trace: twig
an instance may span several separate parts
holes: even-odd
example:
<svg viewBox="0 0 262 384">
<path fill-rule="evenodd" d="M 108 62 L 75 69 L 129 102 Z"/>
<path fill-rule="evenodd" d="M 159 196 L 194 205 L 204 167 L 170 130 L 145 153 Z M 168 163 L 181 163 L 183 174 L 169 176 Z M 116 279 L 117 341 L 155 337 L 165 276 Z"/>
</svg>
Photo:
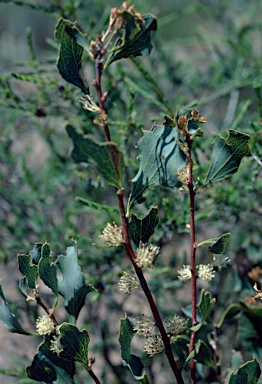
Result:
<svg viewBox="0 0 262 384">
<path fill-rule="evenodd" d="M 190 264 L 192 277 L 191 278 L 191 290 L 192 314 L 192 326 L 196 325 L 197 316 L 196 315 L 196 292 L 197 294 L 196 284 L 197 276 L 195 259 L 196 255 L 195 238 L 195 220 L 194 216 L 195 204 L 195 194 L 193 178 L 193 163 L 191 153 L 192 146 L 193 142 L 190 138 L 190 136 L 188 133 L 186 140 L 188 147 L 189 178 L 188 183 L 190 202 Z M 196 384 L 196 374 L 195 359 L 190 359 L 191 381 L 192 384 Z M 192 331 L 191 335 L 189 349 L 189 354 L 194 350 L 196 333 Z"/>
</svg>

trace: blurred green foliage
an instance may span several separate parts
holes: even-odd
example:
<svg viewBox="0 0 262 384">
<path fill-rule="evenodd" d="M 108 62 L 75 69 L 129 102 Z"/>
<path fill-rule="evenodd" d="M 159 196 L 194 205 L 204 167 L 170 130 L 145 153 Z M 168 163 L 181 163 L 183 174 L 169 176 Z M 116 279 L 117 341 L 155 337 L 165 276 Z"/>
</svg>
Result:
<svg viewBox="0 0 262 384">
<path fill-rule="evenodd" d="M 60 15 L 74 22 L 92 39 L 105 28 L 111 6 L 119 6 L 114 1 L 48 0 L 30 1 L 2 0 L 0 6 L 3 26 L 0 37 L 0 46 L 5 48 L 0 70 L 0 261 L 8 264 L 18 253 L 30 251 L 34 242 L 47 240 L 51 244 L 55 256 L 65 249 L 72 237 L 78 242 L 79 260 L 88 282 L 94 285 L 97 290 L 82 320 L 88 328 L 97 323 L 97 329 L 92 331 L 93 353 L 104 359 L 105 364 L 101 364 L 101 378 L 103 382 L 127 383 L 132 382 L 123 369 L 119 357 L 116 364 L 114 352 L 117 340 L 114 322 L 128 310 L 130 317 L 141 314 L 141 306 L 117 293 L 118 276 L 128 265 L 121 251 L 101 249 L 95 245 L 106 222 L 119 221 L 117 212 L 105 207 L 116 205 L 113 188 L 107 186 L 90 164 L 75 165 L 69 154 L 71 143 L 65 131 L 66 124 L 71 124 L 84 134 L 92 132 L 99 142 L 102 134 L 91 112 L 84 111 L 79 100 L 82 92 L 63 81 L 56 68 L 58 46 L 51 34 Z M 103 88 L 108 91 L 107 112 L 113 140 L 119 143 L 128 166 L 125 177 L 125 189 L 130 193 L 132 180 L 138 171 L 137 150 L 135 146 L 142 135 L 141 128 L 150 128 L 153 122 L 162 123 L 165 114 L 174 114 L 183 106 L 195 106 L 208 120 L 204 134 L 207 139 L 197 141 L 195 149 L 196 171 L 201 189 L 207 169 L 215 133 L 225 137 L 228 129 L 236 129 L 252 136 L 250 147 L 252 156 L 244 159 L 238 172 L 229 179 L 199 192 L 196 199 L 197 241 L 231 232 L 228 255 L 232 265 L 217 277 L 209 288 L 213 297 L 217 298 L 215 321 L 218 321 L 227 306 L 236 301 L 255 294 L 252 288 L 254 281 L 262 284 L 262 273 L 247 274 L 255 267 L 262 268 L 261 216 L 262 212 L 262 162 L 261 155 L 262 133 L 262 56 L 261 23 L 262 3 L 252 0 L 217 1 L 213 0 L 173 2 L 148 0 L 141 2 L 137 0 L 133 2 L 142 14 L 152 12 L 158 16 L 158 33 L 153 36 L 154 47 L 150 57 L 113 63 L 105 74 Z M 146 200 L 137 210 L 138 216 L 146 213 L 154 205 L 159 207 L 160 222 L 155 231 L 154 243 L 161 245 L 162 255 L 150 277 L 150 285 L 163 314 L 178 312 L 184 306 L 188 305 L 190 295 L 175 277 L 188 252 L 188 196 L 167 190 L 154 188 L 145 192 Z M 228 338 L 233 341 L 232 348 L 242 351 L 245 357 L 261 357 L 261 349 L 257 349 L 245 334 L 252 317 L 261 322 L 261 314 L 246 309 L 235 338 L 236 324 L 231 318 L 220 332 L 222 362 L 228 369 L 231 352 L 227 350 Z M 160 358 L 152 360 L 144 356 L 144 364 L 149 365 L 149 376 L 152 382 L 158 382 L 159 368 L 166 383 L 171 382 L 165 369 L 166 362 Z M 84 58 L 83 75 L 89 86 L 92 95 L 93 64 L 86 54 Z M 210 368 L 198 374 L 207 382 L 214 382 L 214 371 Z M 81 199 L 105 206 L 101 211 L 94 205 L 80 205 Z M 23 47 L 22 55 L 15 54 L 17 44 Z M 198 257 L 207 260 L 208 254 L 202 250 Z M 261 330 L 256 326 L 255 337 L 261 338 Z M 138 294 L 138 303 L 142 301 L 142 294 Z"/>
</svg>

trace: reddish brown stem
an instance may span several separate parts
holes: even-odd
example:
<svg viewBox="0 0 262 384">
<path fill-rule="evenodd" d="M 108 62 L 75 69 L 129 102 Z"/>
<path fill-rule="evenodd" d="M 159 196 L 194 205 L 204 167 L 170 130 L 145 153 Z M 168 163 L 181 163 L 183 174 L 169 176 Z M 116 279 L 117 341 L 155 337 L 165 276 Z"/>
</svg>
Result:
<svg viewBox="0 0 262 384">
<path fill-rule="evenodd" d="M 147 283 L 141 268 L 137 266 L 136 261 L 136 256 L 131 244 L 128 227 L 128 221 L 125 212 L 122 190 L 117 193 L 122 223 L 124 243 L 124 246 L 129 257 L 133 265 L 142 288 L 145 294 L 147 299 L 157 326 L 160 332 L 165 348 L 165 353 L 174 374 L 176 378 L 178 384 L 183 384 L 184 382 L 180 370 L 175 362 L 169 339 L 165 330 L 162 320 L 155 302 Z"/>
<path fill-rule="evenodd" d="M 58 326 L 58 323 L 55 317 L 46 306 L 41 300 L 41 299 L 37 293 L 35 297 L 35 298 L 38 305 L 40 305 L 44 310 L 47 314 L 51 320 L 52 320 L 55 327 Z"/>
<path fill-rule="evenodd" d="M 196 311 L 197 303 L 196 304 L 197 296 L 197 291 L 196 282 L 197 278 L 196 267 L 196 258 L 195 235 L 195 219 L 194 215 L 195 207 L 195 195 L 193 177 L 193 163 L 191 155 L 192 141 L 189 137 L 187 137 L 188 151 L 189 175 L 189 179 L 188 184 L 190 200 L 190 264 L 192 277 L 191 278 L 191 293 L 192 315 L 192 326 L 196 325 L 197 317 Z M 195 359 L 190 359 L 191 383 L 196 384 L 196 374 Z M 196 334 L 197 333 L 193 332 L 191 334 L 189 349 L 189 354 L 194 350 Z"/>
<path fill-rule="evenodd" d="M 180 369 L 175 361 L 170 343 L 170 339 L 166 332 L 160 315 L 156 305 L 141 268 L 136 263 L 136 256 L 132 246 L 129 234 L 129 224 L 126 215 L 123 197 L 123 188 L 117 192 L 118 201 L 122 224 L 124 241 L 123 244 L 128 255 L 133 265 L 142 288 L 145 294 L 147 299 L 157 326 L 160 332 L 165 348 L 165 352 L 171 368 L 176 378 L 178 384 L 184 384 Z M 101 49 L 96 58 L 96 78 L 94 82 L 96 88 L 100 108 L 105 135 L 107 141 L 111 141 L 110 133 L 106 117 L 104 102 L 104 99 L 101 86 L 101 78 L 103 71 L 103 51 L 101 46 Z M 118 168 L 113 156 L 112 156 L 117 174 L 118 172 Z"/>
<path fill-rule="evenodd" d="M 96 384 L 101 384 L 101 382 L 97 377 L 92 370 L 93 369 L 88 369 L 88 368 L 86 369 L 89 374 Z"/>
</svg>

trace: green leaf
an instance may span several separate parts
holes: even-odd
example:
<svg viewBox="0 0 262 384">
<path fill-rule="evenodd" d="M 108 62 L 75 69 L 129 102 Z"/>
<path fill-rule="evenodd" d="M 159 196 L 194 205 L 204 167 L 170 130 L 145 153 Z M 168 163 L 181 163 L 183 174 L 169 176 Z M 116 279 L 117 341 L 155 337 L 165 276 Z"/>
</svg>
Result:
<svg viewBox="0 0 262 384">
<path fill-rule="evenodd" d="M 32 251 L 29 252 L 29 253 L 31 260 L 32 264 L 38 265 L 39 261 L 41 257 L 41 251 L 43 244 L 39 242 L 40 243 L 36 243 Z"/>
<path fill-rule="evenodd" d="M 31 335 L 31 333 L 25 330 L 20 324 L 13 313 L 11 312 L 7 302 L 6 301 L 2 288 L 1 283 L 0 284 L 0 322 L 4 324 L 9 331 L 13 333 L 17 333 L 25 335 Z"/>
<path fill-rule="evenodd" d="M 221 328 L 225 321 L 225 320 L 234 318 L 236 316 L 241 312 L 241 306 L 238 304 L 232 304 L 224 311 L 220 319 L 220 320 L 216 326 L 217 328 Z"/>
<path fill-rule="evenodd" d="M 226 140 L 218 135 L 214 144 L 210 167 L 204 183 L 206 185 L 211 182 L 216 182 L 224 179 L 237 171 L 241 161 L 244 156 L 249 156 L 250 154 L 248 143 L 250 136 L 246 134 L 233 130 L 229 130 L 229 134 Z"/>
<path fill-rule="evenodd" d="M 159 185 L 171 188 L 177 188 L 182 185 L 176 176 L 176 172 L 187 165 L 186 155 L 182 151 L 178 142 L 178 134 L 176 129 L 172 127 L 163 125 L 164 126 L 154 126 L 152 130 L 148 131 L 143 131 L 144 136 L 139 142 L 138 146 L 141 151 L 140 160 L 140 167 L 138 173 L 133 180 L 133 186 L 131 194 L 129 198 L 129 207 L 128 211 L 136 204 L 142 203 L 145 199 L 142 195 L 147 188 L 154 185 Z"/>
<path fill-rule="evenodd" d="M 63 323 L 59 328 L 60 336 L 60 341 L 63 351 L 58 355 L 62 358 L 71 361 L 77 361 L 81 363 L 86 367 L 88 366 L 88 346 L 90 339 L 87 330 L 79 331 L 77 327 L 72 324 L 67 323 Z"/>
<path fill-rule="evenodd" d="M 159 222 L 158 213 L 158 207 L 152 207 L 147 215 L 142 219 L 138 218 L 135 214 L 132 214 L 129 223 L 129 231 L 131 239 L 132 239 L 137 246 L 139 245 L 140 241 L 145 244 L 153 233 L 155 228 Z"/>
<path fill-rule="evenodd" d="M 209 250 L 211 253 L 216 254 L 223 254 L 227 251 L 226 250 L 231 234 L 229 233 L 225 233 L 227 234 L 224 234 L 220 237 L 206 240 L 198 244 L 197 243 L 197 247 L 205 245 L 210 245 Z"/>
<path fill-rule="evenodd" d="M 104 143 L 98 143 L 91 138 L 86 136 L 86 137 L 76 132 L 76 131 L 72 126 L 68 125 L 66 129 L 69 136 L 72 140 L 74 144 L 74 148 L 72 152 L 72 156 L 75 162 L 87 162 L 91 161 L 95 163 L 96 167 L 99 172 L 104 178 L 108 183 L 113 185 L 120 189 L 122 186 L 122 181 L 124 173 L 124 164 L 123 155 L 121 151 L 119 151 L 116 144 L 112 142 Z M 117 164 L 117 169 L 115 168 L 115 164 Z"/>
<path fill-rule="evenodd" d="M 229 382 L 229 384 L 254 384 L 258 383 L 258 380 L 261 374 L 261 370 L 259 365 L 257 361 L 255 359 L 251 361 L 249 361 L 240 367 L 236 372 L 231 374 Z"/>
<path fill-rule="evenodd" d="M 131 354 L 131 343 L 133 338 L 136 333 L 133 329 L 133 325 L 131 321 L 127 318 L 120 319 L 120 325 L 119 340 L 121 351 L 121 355 L 124 365 L 128 367 L 136 380 L 140 381 L 145 384 L 149 383 L 146 375 L 143 371 L 144 367 L 139 357 L 135 355 Z"/>
<path fill-rule="evenodd" d="M 42 280 L 53 292 L 57 297 L 58 291 L 57 272 L 55 263 L 51 263 L 51 249 L 49 244 L 48 243 L 44 243 L 41 249 L 41 259 L 40 259 L 38 267 L 39 275 Z"/>
<path fill-rule="evenodd" d="M 243 310 L 244 312 L 240 317 L 238 321 L 239 323 L 239 339 L 243 346 L 254 356 L 260 359 L 262 358 L 262 329 L 261 325 L 262 321 L 262 307 L 258 306 L 253 306 L 249 308 L 245 306 Z"/>
<path fill-rule="evenodd" d="M 85 84 L 80 74 L 81 66 L 82 59 L 83 49 L 77 42 L 78 37 L 76 37 L 76 32 L 78 36 L 80 33 L 84 38 L 84 35 L 78 30 L 76 26 L 76 22 L 71 22 L 71 21 L 60 18 L 55 28 L 55 38 L 60 44 L 59 54 L 57 62 L 57 66 L 62 77 L 68 82 L 80 88 L 85 94 L 89 94 L 89 89 Z"/>
<path fill-rule="evenodd" d="M 73 241 L 73 246 L 67 248 L 67 252 L 66 256 L 61 255 L 56 262 L 61 270 L 63 276 L 58 279 L 58 291 L 64 298 L 65 304 L 65 308 L 69 315 L 73 317 L 72 321 L 76 320 L 81 310 L 85 303 L 85 299 L 87 294 L 94 289 L 90 286 L 85 285 L 85 279 L 78 264 L 77 249 L 77 245 L 75 241 Z"/>
<path fill-rule="evenodd" d="M 208 317 L 210 312 L 211 306 L 215 303 L 215 299 L 212 299 L 211 301 L 211 296 L 210 292 L 206 292 L 204 289 L 202 289 L 200 298 L 199 302 L 197 306 L 198 307 L 201 318 L 201 320 L 202 324 Z"/>
<path fill-rule="evenodd" d="M 36 289 L 38 274 L 37 266 L 35 265 L 31 265 L 30 262 L 30 256 L 28 255 L 22 254 L 18 254 L 18 267 L 22 275 L 26 278 L 28 286 L 31 289 Z"/>
<path fill-rule="evenodd" d="M 75 363 L 71 360 L 65 360 L 60 358 L 57 354 L 50 351 L 51 343 L 51 336 L 45 336 L 44 342 L 40 344 L 37 354 L 35 356 L 31 366 L 26 367 L 26 371 L 29 378 L 35 380 L 39 382 L 60 384 L 73 384 L 74 382 L 73 378 L 75 371 Z"/>
<path fill-rule="evenodd" d="M 212 351 L 210 347 L 202 340 L 198 340 L 193 351 L 189 354 L 184 364 L 185 366 L 187 362 L 188 362 L 193 358 L 198 362 L 206 366 L 214 368 L 216 367 L 216 365 L 212 358 Z"/>
<path fill-rule="evenodd" d="M 211 296 L 210 292 L 207 292 L 203 289 L 202 289 L 200 298 L 199 302 L 197 306 L 198 307 L 201 318 L 202 323 L 203 322 L 208 318 L 212 304 L 213 305 L 215 301 L 215 299 L 212 299 L 211 301 Z"/>
<path fill-rule="evenodd" d="M 110 206 L 97 203 L 94 202 L 81 197 L 76 197 L 75 199 L 76 201 L 93 209 L 100 211 L 104 210 L 109 213 L 114 213 L 119 212 L 119 208 L 113 207 Z"/>
<path fill-rule="evenodd" d="M 133 56 L 149 55 L 152 49 L 151 38 L 151 31 L 155 31 L 157 28 L 157 22 L 156 18 L 152 15 L 148 14 L 143 16 L 144 23 L 137 23 L 135 17 L 128 12 L 124 11 L 123 15 L 125 20 L 124 23 L 122 37 L 118 38 L 105 65 L 105 68 L 113 62 L 119 60 L 123 58 L 127 58 Z"/>
</svg>

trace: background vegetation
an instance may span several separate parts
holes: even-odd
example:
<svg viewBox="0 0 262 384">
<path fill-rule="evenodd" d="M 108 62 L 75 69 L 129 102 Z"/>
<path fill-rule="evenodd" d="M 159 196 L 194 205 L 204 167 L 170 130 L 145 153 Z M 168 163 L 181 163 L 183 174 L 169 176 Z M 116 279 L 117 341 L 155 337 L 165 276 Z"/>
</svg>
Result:
<svg viewBox="0 0 262 384">
<path fill-rule="evenodd" d="M 106 222 L 119 221 L 117 210 L 100 210 L 81 204 L 76 196 L 100 204 L 116 206 L 114 192 L 97 175 L 91 166 L 75 165 L 69 154 L 71 143 L 64 129 L 67 122 L 86 133 L 95 132 L 98 139 L 101 134 L 92 114 L 83 110 L 79 100 L 81 92 L 63 81 L 56 67 L 58 47 L 52 36 L 59 15 L 77 22 L 79 27 L 92 38 L 104 29 L 111 7 L 122 5 L 119 1 L 83 1 L 79 0 L 5 1 L 0 3 L 0 49 L 1 53 L 0 74 L 0 256 L 4 285 L 17 278 L 15 267 L 17 253 L 28 253 L 36 242 L 47 240 L 51 245 L 55 257 L 65 251 L 72 237 L 78 241 L 79 257 L 87 282 L 93 284 L 98 291 L 88 296 L 86 310 L 81 320 L 90 333 L 92 353 L 96 356 L 102 382 L 131 383 L 132 379 L 122 367 L 117 345 L 118 319 L 127 312 L 130 318 L 140 314 L 144 304 L 143 293 L 138 292 L 127 299 L 118 292 L 117 283 L 122 272 L 130 262 L 123 257 L 122 251 L 106 250 L 95 245 Z M 107 107 L 113 140 L 120 142 L 129 168 L 125 180 L 135 177 L 134 167 L 138 167 L 136 145 L 141 135 L 141 127 L 149 129 L 154 122 L 162 123 L 164 114 L 172 115 L 184 105 L 195 106 L 208 120 L 205 130 L 206 141 L 199 142 L 195 153 L 198 163 L 200 179 L 205 174 L 215 132 L 224 136 L 230 127 L 251 135 L 251 157 L 244 159 L 238 172 L 231 179 L 204 191 L 197 197 L 197 236 L 198 240 L 232 232 L 228 253 L 232 263 L 208 287 L 217 302 L 216 312 L 218 317 L 229 304 L 253 295 L 253 284 L 262 280 L 261 200 L 262 180 L 261 176 L 262 108 L 262 28 L 261 19 L 262 5 L 255 0 L 215 1 L 150 1 L 132 2 L 142 14 L 150 12 L 158 16 L 158 31 L 153 35 L 154 48 L 150 56 L 135 61 L 127 60 L 114 63 L 105 74 L 103 88 L 109 92 Z M 150 273 L 150 286 L 163 315 L 178 312 L 190 303 L 190 288 L 177 279 L 177 269 L 181 267 L 188 253 L 188 211 L 187 196 L 175 194 L 170 190 L 152 189 L 147 195 L 147 201 L 139 208 L 143 214 L 150 208 L 150 204 L 158 205 L 161 219 L 153 238 L 155 244 L 161 246 L 161 256 L 155 269 Z M 261 310 L 253 319 L 231 320 L 221 332 L 220 339 L 222 362 L 228 369 L 231 358 L 231 347 L 242 353 L 245 360 L 255 355 L 258 359 L 262 358 Z M 150 359 L 144 355 L 153 383 L 172 383 L 161 356 Z M 16 292 L 7 289 L 7 297 L 12 301 L 17 297 L 16 310 L 23 322 L 24 313 L 30 313 Z M 89 82 L 94 77 L 94 64 L 86 56 L 84 73 Z M 216 382 L 211 368 L 204 375 L 206 382 Z M 31 313 L 30 323 L 32 328 L 38 313 Z M 10 369 L 18 365 L 10 356 Z M 92 380 L 80 375 L 79 383 Z M 228 339 L 233 343 L 228 350 Z"/>
</svg>

